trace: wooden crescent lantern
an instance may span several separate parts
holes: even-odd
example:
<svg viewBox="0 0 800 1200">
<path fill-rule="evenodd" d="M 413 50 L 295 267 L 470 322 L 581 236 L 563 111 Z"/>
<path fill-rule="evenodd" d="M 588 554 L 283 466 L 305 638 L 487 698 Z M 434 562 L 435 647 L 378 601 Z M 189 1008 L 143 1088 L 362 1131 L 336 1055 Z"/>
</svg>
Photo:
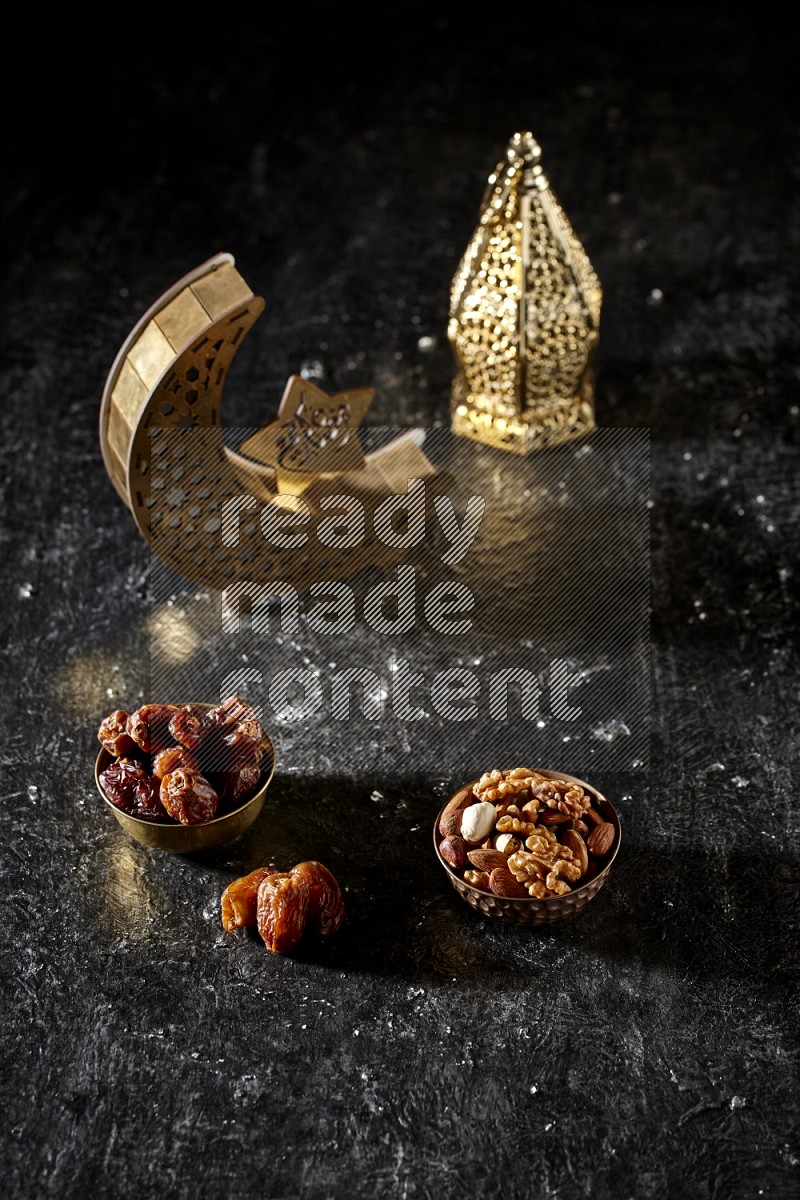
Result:
<svg viewBox="0 0 800 1200">
<path fill-rule="evenodd" d="M 330 396 L 300 375 L 289 378 L 276 418 L 234 449 L 224 443 L 221 396 L 235 355 L 265 306 L 236 269 L 233 256 L 223 252 L 212 257 L 168 289 L 140 319 L 120 349 L 105 383 L 100 412 L 100 442 L 107 474 L 153 551 L 175 571 L 198 585 L 221 590 L 243 579 L 261 584 L 282 579 L 300 589 L 319 581 L 342 579 L 369 565 L 390 565 L 404 554 L 374 537 L 369 516 L 389 495 L 406 493 L 412 480 L 423 481 L 426 507 L 449 486 L 449 477 L 436 469 L 422 451 L 423 431 L 410 429 L 370 454 L 363 454 L 357 428 L 375 393 L 367 387 Z M 356 545 L 337 545 L 336 539 L 315 537 L 321 521 L 337 514 L 336 496 L 364 506 L 366 535 Z M 291 537 L 289 509 L 305 536 Z"/>
</svg>

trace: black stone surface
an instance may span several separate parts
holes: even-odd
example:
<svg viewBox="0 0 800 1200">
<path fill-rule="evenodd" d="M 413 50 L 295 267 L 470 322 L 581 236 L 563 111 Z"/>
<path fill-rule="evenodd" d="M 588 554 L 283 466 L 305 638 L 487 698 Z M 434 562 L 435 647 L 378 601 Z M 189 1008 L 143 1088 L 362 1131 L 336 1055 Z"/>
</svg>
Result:
<svg viewBox="0 0 800 1200">
<path fill-rule="evenodd" d="M 248 21 L 232 12 L 181 24 L 127 12 L 111 32 L 62 17 L 19 34 L 21 78 L 6 101 L 3 282 L 3 687 L 2 1193 L 9 1197 L 334 1197 L 785 1198 L 800 1192 L 798 1117 L 798 270 L 796 30 L 763 8 L 578 5 L 562 10 L 433 12 L 420 6 L 356 16 L 322 6 Z M 320 357 L 333 384 L 376 386 L 371 422 L 447 429 L 451 360 L 445 332 L 449 280 L 475 221 L 484 181 L 512 131 L 530 127 L 543 147 L 548 173 L 604 284 L 596 411 L 601 427 L 650 431 L 651 745 L 645 768 L 596 777 L 623 817 L 624 844 L 608 885 L 580 918 L 540 932 L 486 921 L 461 903 L 432 856 L 429 830 L 441 799 L 463 779 L 428 730 L 406 747 L 376 731 L 277 730 L 279 767 L 262 821 L 229 850 L 201 858 L 161 857 L 126 839 L 94 793 L 95 728 L 107 710 L 151 696 L 151 555 L 104 474 L 96 430 L 101 392 L 117 350 L 139 316 L 173 281 L 220 249 L 229 251 L 268 307 L 237 361 L 238 385 L 225 399 L 231 425 L 255 426 L 273 411 L 289 373 Z M 308 856 L 325 860 L 345 886 L 349 920 L 336 940 L 271 957 L 255 937 L 223 934 L 218 896 L 232 877 L 266 860 L 285 866 Z M 481 765 L 494 748 L 471 742 L 463 764 Z"/>
</svg>

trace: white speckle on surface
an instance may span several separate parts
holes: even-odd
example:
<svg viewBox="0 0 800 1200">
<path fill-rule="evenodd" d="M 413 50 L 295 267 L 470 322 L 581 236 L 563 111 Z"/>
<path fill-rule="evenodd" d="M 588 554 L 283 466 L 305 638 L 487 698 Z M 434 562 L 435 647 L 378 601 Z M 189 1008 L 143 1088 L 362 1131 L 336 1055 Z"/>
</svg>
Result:
<svg viewBox="0 0 800 1200">
<path fill-rule="evenodd" d="M 661 289 L 656 287 L 651 290 L 648 296 L 647 302 L 652 306 L 660 304 L 663 299 L 663 293 Z"/>
<path fill-rule="evenodd" d="M 606 742 L 610 742 L 621 736 L 630 736 L 630 729 L 621 719 L 613 718 L 595 727 L 592 731 L 592 737 Z"/>
<path fill-rule="evenodd" d="M 735 1095 L 730 1098 L 729 1106 L 731 1110 L 742 1108 L 746 1106 L 746 1098 Z"/>
<path fill-rule="evenodd" d="M 750 781 L 746 779 L 739 775 L 735 775 L 731 781 L 737 788 L 742 789 L 748 787 Z"/>
<path fill-rule="evenodd" d="M 18 595 L 20 599 L 27 599 L 32 596 L 34 589 L 32 583 L 27 582 L 19 586 L 18 591 Z"/>
<path fill-rule="evenodd" d="M 538 1092 L 538 1088 L 536 1084 L 532 1085 L 531 1085 L 529 1090 L 532 1095 L 536 1094 Z"/>
</svg>

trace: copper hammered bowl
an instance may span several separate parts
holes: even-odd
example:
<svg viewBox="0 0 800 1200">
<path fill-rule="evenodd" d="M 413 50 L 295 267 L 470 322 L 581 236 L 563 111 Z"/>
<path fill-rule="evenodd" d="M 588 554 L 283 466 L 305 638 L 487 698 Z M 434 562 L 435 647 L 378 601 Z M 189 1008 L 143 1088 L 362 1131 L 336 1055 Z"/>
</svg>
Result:
<svg viewBox="0 0 800 1200">
<path fill-rule="evenodd" d="M 592 807 L 616 828 L 614 844 L 602 869 L 585 883 L 562 896 L 556 896 L 545 899 L 500 897 L 470 885 L 454 872 L 439 853 L 439 843 L 443 840 L 438 829 L 440 819 L 446 805 L 438 812 L 433 829 L 434 849 L 438 860 L 452 885 L 464 901 L 483 915 L 515 924 L 531 926 L 549 924 L 572 917 L 583 911 L 603 887 L 619 851 L 621 842 L 621 830 L 619 817 L 612 804 L 595 788 L 583 780 L 565 772 L 536 768 L 538 773 L 551 779 L 561 779 L 578 784 L 592 797 Z M 479 781 L 475 779 L 465 786 L 473 786 Z"/>
<path fill-rule="evenodd" d="M 242 835 L 254 822 L 263 808 L 267 790 L 275 772 L 275 750 L 271 739 L 265 733 L 267 744 L 258 789 L 240 806 L 206 822 L 190 825 L 151 821 L 128 814 L 116 807 L 104 792 L 100 780 L 100 774 L 115 758 L 102 747 L 95 761 L 95 783 L 102 799 L 124 831 L 135 840 L 149 848 L 185 854 L 211 850 L 226 845 Z M 197 705 L 210 710 L 213 704 Z"/>
</svg>

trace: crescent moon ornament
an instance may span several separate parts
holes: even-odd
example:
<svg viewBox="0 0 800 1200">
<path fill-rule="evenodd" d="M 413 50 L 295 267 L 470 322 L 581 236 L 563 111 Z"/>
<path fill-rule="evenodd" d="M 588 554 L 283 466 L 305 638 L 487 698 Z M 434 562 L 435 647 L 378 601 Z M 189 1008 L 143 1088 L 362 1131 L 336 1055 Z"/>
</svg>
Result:
<svg viewBox="0 0 800 1200">
<path fill-rule="evenodd" d="M 424 432 L 411 429 L 370 454 L 364 454 L 357 431 L 375 393 L 370 387 L 330 395 L 298 375 L 289 378 L 276 418 L 233 450 L 224 440 L 221 398 L 235 355 L 264 308 L 264 298 L 255 295 L 236 268 L 233 255 L 220 252 L 170 287 L 139 320 L 118 352 L 104 387 L 100 412 L 100 443 L 107 474 L 143 536 L 165 564 L 196 584 L 221 591 L 244 578 L 257 584 L 283 580 L 299 588 L 351 575 L 368 565 L 391 565 L 405 553 L 371 535 L 369 517 L 389 495 L 408 492 L 410 484 L 422 481 L 427 509 L 450 484 L 450 477 L 435 468 L 421 450 Z M 329 535 L 338 497 L 344 506 L 363 506 L 365 535 L 355 546 Z M 322 520 L 328 533 L 318 537 Z"/>
</svg>

